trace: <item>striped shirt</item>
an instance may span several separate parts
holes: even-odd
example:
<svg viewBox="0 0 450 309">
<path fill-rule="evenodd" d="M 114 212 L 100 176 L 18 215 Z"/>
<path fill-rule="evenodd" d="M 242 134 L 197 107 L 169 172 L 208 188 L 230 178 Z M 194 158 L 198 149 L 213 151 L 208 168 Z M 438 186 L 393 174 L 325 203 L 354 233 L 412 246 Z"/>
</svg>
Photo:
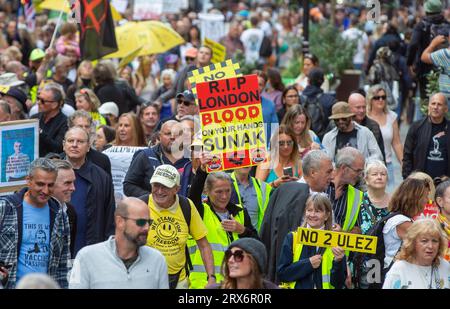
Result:
<svg viewBox="0 0 450 309">
<path fill-rule="evenodd" d="M 446 48 L 445 49 L 441 49 L 431 53 L 431 59 L 434 65 L 440 69 L 439 83 L 439 87 L 440 91 L 444 93 L 450 99 L 450 49 Z"/>
<path fill-rule="evenodd" d="M 334 184 L 330 183 L 329 187 L 327 188 L 326 192 L 332 204 L 333 214 L 334 223 L 339 224 L 341 228 L 343 227 L 345 220 L 347 208 L 347 191 L 348 185 L 344 185 L 343 192 L 340 197 L 336 199 L 335 194 L 336 196 L 336 190 Z M 361 214 L 359 213 L 355 226 L 361 226 Z"/>
</svg>

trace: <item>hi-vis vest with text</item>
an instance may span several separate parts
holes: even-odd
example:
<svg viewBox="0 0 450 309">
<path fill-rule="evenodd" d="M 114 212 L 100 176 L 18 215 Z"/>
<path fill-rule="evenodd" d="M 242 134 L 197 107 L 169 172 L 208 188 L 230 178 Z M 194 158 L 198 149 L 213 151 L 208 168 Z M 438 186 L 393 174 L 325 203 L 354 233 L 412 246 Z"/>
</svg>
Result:
<svg viewBox="0 0 450 309">
<path fill-rule="evenodd" d="M 265 182 L 257 179 L 253 177 L 250 177 L 257 196 L 258 210 L 258 214 L 257 231 L 259 232 L 264 216 L 264 214 L 268 204 L 272 187 Z M 243 205 L 236 178 L 234 171 L 230 176 L 231 176 L 236 194 L 238 198 L 238 204 Z"/>
<path fill-rule="evenodd" d="M 350 232 L 356 224 L 360 209 L 363 199 L 363 192 L 355 188 L 349 184 L 347 190 L 346 213 L 344 222 L 342 228 L 342 232 Z"/>
<path fill-rule="evenodd" d="M 322 289 L 334 289 L 334 286 L 331 285 L 331 271 L 333 264 L 334 256 L 330 248 L 327 248 L 322 256 L 321 268 L 322 274 Z M 293 258 L 292 263 L 298 262 L 300 258 L 303 247 L 303 244 L 298 243 L 298 240 L 300 233 L 296 232 L 292 232 L 293 236 L 292 251 L 293 249 Z M 297 282 L 286 282 L 280 284 L 280 287 L 287 289 L 294 289 Z"/>
<path fill-rule="evenodd" d="M 217 283 L 223 280 L 223 278 L 220 274 L 220 270 L 224 255 L 225 252 L 231 242 L 227 233 L 223 228 L 219 219 L 207 203 L 203 203 L 204 209 L 203 221 L 208 230 L 207 239 L 211 246 L 214 260 L 215 274 Z M 195 251 L 191 256 L 192 266 L 193 268 L 189 275 L 190 287 L 192 289 L 203 289 L 207 283 L 207 274 L 201 256 L 200 250 L 197 247 Z M 240 210 L 234 219 L 241 224 L 244 225 L 244 212 Z M 232 234 L 233 240 L 237 240 L 239 238 L 238 234 L 233 232 Z M 239 204 L 235 206 L 242 208 Z M 192 246 L 188 249 L 191 251 Z"/>
</svg>

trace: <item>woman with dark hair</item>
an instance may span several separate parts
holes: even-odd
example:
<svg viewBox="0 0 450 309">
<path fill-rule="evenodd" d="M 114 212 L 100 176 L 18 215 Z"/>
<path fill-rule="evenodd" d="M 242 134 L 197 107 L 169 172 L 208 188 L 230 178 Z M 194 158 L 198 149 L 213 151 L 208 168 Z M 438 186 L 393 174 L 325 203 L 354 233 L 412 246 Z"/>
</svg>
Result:
<svg viewBox="0 0 450 309">
<path fill-rule="evenodd" d="M 291 107 L 300 104 L 300 97 L 298 92 L 295 86 L 294 85 L 290 85 L 285 88 L 282 93 L 281 97 L 281 101 L 282 107 L 277 112 L 278 119 L 280 123 L 282 122 L 285 115 L 287 111 Z"/>
<path fill-rule="evenodd" d="M 447 237 L 447 243 L 448 245 L 445 251 L 444 258 L 448 261 L 450 261 L 450 180 L 448 179 L 439 184 L 436 188 L 435 201 L 440 211 L 438 215 L 437 220 L 440 224 Z"/>
<path fill-rule="evenodd" d="M 287 112 L 282 120 L 282 124 L 292 131 L 296 139 L 298 147 L 300 158 L 302 158 L 306 155 L 308 151 L 316 149 L 324 149 L 317 135 L 311 129 L 311 118 L 307 112 L 302 105 L 297 104 L 291 107 Z"/>
<path fill-rule="evenodd" d="M 301 94 L 308 84 L 308 76 L 310 72 L 313 68 L 319 67 L 319 60 L 315 55 L 311 54 L 305 54 L 303 58 L 303 64 L 302 73 L 296 78 L 295 83 L 297 89 Z M 328 79 L 325 78 L 323 83 L 321 87 L 324 92 L 328 92 L 329 88 L 329 84 Z"/>
<path fill-rule="evenodd" d="M 264 97 L 275 103 L 276 110 L 277 112 L 283 107 L 282 102 L 282 95 L 285 88 L 279 71 L 273 68 L 269 68 L 267 72 L 267 76 L 268 82 L 266 88 L 262 94 Z M 278 120 L 281 121 L 281 119 Z"/>
<path fill-rule="evenodd" d="M 264 275 L 267 259 L 267 254 L 266 249 L 263 243 L 253 238 L 243 238 L 232 242 L 226 251 L 222 262 L 221 273 L 224 279 L 222 283 L 214 285 L 210 288 L 231 289 L 278 289 L 279 287 L 273 283 L 264 279 Z"/>
<path fill-rule="evenodd" d="M 423 180 L 411 178 L 407 178 L 399 186 L 392 195 L 389 205 L 389 212 L 398 214 L 387 220 L 383 230 L 383 239 L 385 246 L 384 268 L 386 269 L 391 266 L 395 256 L 399 251 L 406 234 L 412 223 L 412 218 L 423 211 L 425 205 L 428 199 L 430 188 L 427 182 Z"/>
<path fill-rule="evenodd" d="M 116 135 L 116 131 L 111 127 L 106 125 L 102 125 L 97 129 L 96 134 L 96 138 L 94 144 L 94 146 L 96 150 L 101 152 L 111 147 L 113 145 L 111 144 L 115 139 Z"/>
<path fill-rule="evenodd" d="M 189 30 L 187 34 L 187 42 L 191 43 L 192 47 L 199 48 L 201 45 L 201 35 L 200 30 L 196 25 L 192 25 Z"/>
</svg>

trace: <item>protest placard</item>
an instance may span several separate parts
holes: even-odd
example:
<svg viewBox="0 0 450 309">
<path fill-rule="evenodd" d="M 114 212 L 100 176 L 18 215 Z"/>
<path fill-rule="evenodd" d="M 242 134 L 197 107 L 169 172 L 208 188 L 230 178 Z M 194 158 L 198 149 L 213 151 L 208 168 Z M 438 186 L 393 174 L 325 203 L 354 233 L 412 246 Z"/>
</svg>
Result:
<svg viewBox="0 0 450 309">
<path fill-rule="evenodd" d="M 30 163 L 34 160 L 39 157 L 39 123 L 37 119 L 29 120 L 13 121 L 0 123 L 0 147 L 1 151 L 0 162 L 0 192 L 11 192 L 22 188 L 26 183 L 25 179 L 28 174 Z"/>
<path fill-rule="evenodd" d="M 256 75 L 245 76 L 200 83 L 197 86 L 201 125 L 203 149 L 213 155 L 213 159 L 208 168 L 207 172 L 232 169 L 255 165 L 264 161 L 266 157 L 266 138 L 264 128 L 260 95 L 258 87 L 258 80 Z"/>
<path fill-rule="evenodd" d="M 192 92 L 196 98 L 196 102 L 198 105 L 197 96 L 197 91 L 196 87 L 197 83 L 223 79 L 228 78 L 242 76 L 240 72 L 240 64 L 229 59 L 225 61 L 220 63 L 215 63 L 208 66 L 204 67 L 188 72 L 188 80 L 191 86 Z"/>
<path fill-rule="evenodd" d="M 297 238 L 296 243 L 300 243 L 306 245 L 320 247 L 338 247 L 350 251 L 358 252 L 375 254 L 376 252 L 378 238 L 374 236 L 341 232 L 337 232 L 324 230 L 305 228 L 297 228 Z"/>
<path fill-rule="evenodd" d="M 213 55 L 211 61 L 214 63 L 219 63 L 225 61 L 226 55 L 226 47 L 219 43 L 206 37 L 205 37 L 202 44 L 211 48 L 213 52 Z"/>
</svg>

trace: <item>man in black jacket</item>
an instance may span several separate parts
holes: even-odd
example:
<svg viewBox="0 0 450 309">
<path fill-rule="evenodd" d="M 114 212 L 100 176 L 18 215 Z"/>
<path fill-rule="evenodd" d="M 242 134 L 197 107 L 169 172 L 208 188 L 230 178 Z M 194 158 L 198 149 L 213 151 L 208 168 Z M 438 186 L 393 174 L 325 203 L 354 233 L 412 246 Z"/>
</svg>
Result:
<svg viewBox="0 0 450 309">
<path fill-rule="evenodd" d="M 426 15 L 421 21 L 417 23 L 413 30 L 412 38 L 407 51 L 407 65 L 409 66 L 413 76 L 417 76 L 421 98 L 426 98 L 426 88 L 427 82 L 426 75 L 432 70 L 433 66 L 422 62 L 420 58 L 423 52 L 430 43 L 432 39 L 431 32 L 431 28 L 443 24 L 449 24 L 442 13 L 442 5 L 440 0 L 429 0 L 424 3 L 424 7 Z"/>
<path fill-rule="evenodd" d="M 383 160 L 385 160 L 385 156 L 384 143 L 380 127 L 378 123 L 367 116 L 366 111 L 366 99 L 361 93 L 357 92 L 353 92 L 348 98 L 348 102 L 351 112 L 355 114 L 353 120 L 359 124 L 368 128 L 374 135 L 377 141 L 377 143 L 381 151 L 383 156 Z"/>
<path fill-rule="evenodd" d="M 47 153 L 52 152 L 58 153 L 62 152 L 62 142 L 65 134 L 68 128 L 67 125 L 67 117 L 62 113 L 61 109 L 64 104 L 64 91 L 60 85 L 53 83 L 49 83 L 43 87 L 37 97 L 37 101 L 39 109 L 39 113 L 31 117 L 39 119 L 39 156 L 44 157 Z"/>
<path fill-rule="evenodd" d="M 139 151 L 135 153 L 126 175 L 123 183 L 124 187 L 124 194 L 127 196 L 139 197 L 151 192 L 150 180 L 155 170 L 159 165 L 168 164 L 173 165 L 181 174 L 185 165 L 190 159 L 183 157 L 183 153 L 179 148 L 182 142 L 181 138 L 183 133 L 181 123 L 174 120 L 169 120 L 163 124 L 159 133 L 159 137 L 160 143 L 152 147 Z"/>
<path fill-rule="evenodd" d="M 71 257 L 74 258 L 75 254 L 74 247 L 75 249 L 75 241 L 77 229 L 77 215 L 74 206 L 70 202 L 72 194 L 75 190 L 75 182 L 76 178 L 72 166 L 69 162 L 65 160 L 55 159 L 53 162 L 58 170 L 57 178 L 56 179 L 53 190 L 53 195 L 60 203 L 62 207 L 66 212 L 69 220 L 70 232 L 70 247 Z"/>
<path fill-rule="evenodd" d="M 75 186 L 76 190 L 72 193 L 71 203 L 75 208 L 77 215 L 77 232 L 75 242 L 75 254 L 84 246 L 104 241 L 110 236 L 114 234 L 114 216 L 115 204 L 113 184 L 110 176 L 102 169 L 87 159 L 87 154 L 90 148 L 89 143 L 89 135 L 85 130 L 79 127 L 73 127 L 67 131 L 64 141 L 64 151 L 66 155 L 66 159 L 72 164 L 76 175 Z"/>
<path fill-rule="evenodd" d="M 95 128 L 93 127 L 93 123 L 91 115 L 87 112 L 82 110 L 78 110 L 68 118 L 68 128 L 76 127 L 80 127 L 87 131 L 90 135 L 90 145 L 93 141 L 93 136 L 95 133 Z M 87 159 L 100 167 L 111 176 L 111 163 L 108 156 L 97 150 L 91 146 L 87 155 Z"/>
<path fill-rule="evenodd" d="M 414 122 L 409 129 L 405 140 L 402 173 L 404 179 L 414 171 L 421 171 L 429 174 L 432 178 L 443 175 L 450 176 L 450 121 L 444 117 L 448 110 L 446 96 L 442 93 L 438 93 L 430 97 L 428 108 L 428 115 L 425 119 Z"/>
</svg>

